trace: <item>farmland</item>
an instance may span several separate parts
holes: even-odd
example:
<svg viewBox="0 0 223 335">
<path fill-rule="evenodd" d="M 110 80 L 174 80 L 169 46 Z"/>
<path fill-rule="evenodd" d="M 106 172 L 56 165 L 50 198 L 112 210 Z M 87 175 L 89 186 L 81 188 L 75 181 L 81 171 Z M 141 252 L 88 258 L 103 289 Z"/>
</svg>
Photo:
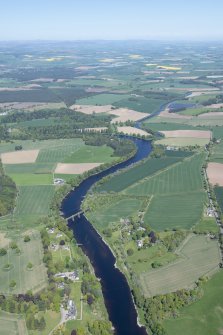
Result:
<svg viewBox="0 0 223 335">
<path fill-rule="evenodd" d="M 214 189 L 218 203 L 221 209 L 222 214 L 223 212 L 223 187 L 215 187 Z"/>
<path fill-rule="evenodd" d="M 191 305 L 187 307 L 181 308 L 179 316 L 175 319 L 169 319 L 164 322 L 164 327 L 168 335 L 178 335 L 183 329 L 185 335 L 195 334 L 198 335 L 211 335 L 220 334 L 219 330 L 222 329 L 222 321 L 223 323 L 222 310 L 223 306 L 222 299 L 223 289 L 222 285 L 223 275 L 222 271 L 220 271 L 216 274 L 205 284 L 203 297 L 198 301 Z"/>
<path fill-rule="evenodd" d="M 204 236 L 190 236 L 183 246 L 181 250 L 178 250 L 179 258 L 175 261 L 164 267 L 152 270 L 146 273 L 141 274 L 140 278 L 140 282 L 145 296 L 151 296 L 159 294 L 163 294 L 193 285 L 194 282 L 200 277 L 205 275 L 214 270 L 218 269 L 220 258 L 217 242 L 209 240 Z"/>
<path fill-rule="evenodd" d="M 13 288 L 13 293 L 24 293 L 28 290 L 32 290 L 34 292 L 47 286 L 47 278 L 46 271 L 45 267 L 42 262 L 43 252 L 40 238 L 39 233 L 36 232 L 30 235 L 31 241 L 27 243 L 21 238 L 16 242 L 20 251 L 19 254 L 13 249 L 9 248 L 7 255 L 0 258 L 0 267 L 1 275 L 0 292 L 7 294 L 11 293 L 10 282 L 15 279 L 16 285 L 14 289 Z M 30 261 L 33 265 L 32 270 L 27 270 L 27 265 Z M 10 268 L 6 270 L 4 266 L 9 263 Z"/>
</svg>

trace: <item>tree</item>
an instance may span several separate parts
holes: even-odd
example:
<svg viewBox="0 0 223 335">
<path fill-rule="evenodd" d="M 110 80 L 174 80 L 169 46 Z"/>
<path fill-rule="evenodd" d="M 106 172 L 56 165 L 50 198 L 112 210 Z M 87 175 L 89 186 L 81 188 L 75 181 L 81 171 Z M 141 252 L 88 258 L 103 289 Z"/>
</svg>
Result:
<svg viewBox="0 0 223 335">
<path fill-rule="evenodd" d="M 74 328 L 71 332 L 71 335 L 77 335 L 77 332 Z"/>
<path fill-rule="evenodd" d="M 64 240 L 60 240 L 59 245 L 60 243 L 60 247 L 61 246 L 65 245 L 65 241 Z"/>
<path fill-rule="evenodd" d="M 30 261 L 27 265 L 27 269 L 29 270 L 33 269 L 33 265 Z"/>
<path fill-rule="evenodd" d="M 24 240 L 24 242 L 29 242 L 31 240 L 29 235 L 25 235 Z"/>
<path fill-rule="evenodd" d="M 7 254 L 7 250 L 5 248 L 1 248 L 0 251 L 0 256 L 3 256 Z"/>
<path fill-rule="evenodd" d="M 129 248 L 127 251 L 127 255 L 129 256 L 133 255 L 134 251 L 132 248 Z"/>
<path fill-rule="evenodd" d="M 16 285 L 16 281 L 15 280 L 11 280 L 10 284 L 9 285 L 10 288 L 14 288 Z"/>
</svg>

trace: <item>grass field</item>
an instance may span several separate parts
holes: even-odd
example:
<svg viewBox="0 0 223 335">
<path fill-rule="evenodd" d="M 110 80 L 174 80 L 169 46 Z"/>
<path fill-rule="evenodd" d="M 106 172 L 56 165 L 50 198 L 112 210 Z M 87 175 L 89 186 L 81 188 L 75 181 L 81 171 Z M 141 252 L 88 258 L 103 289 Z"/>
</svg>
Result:
<svg viewBox="0 0 223 335">
<path fill-rule="evenodd" d="M 204 189 L 203 186 L 201 172 L 202 165 L 205 157 L 204 154 L 196 154 L 189 158 L 172 166 L 168 166 L 164 171 L 160 171 L 156 174 L 145 179 L 129 188 L 126 192 L 129 194 L 142 195 L 157 194 L 164 195 L 183 192 L 182 193 L 195 191 Z"/>
<path fill-rule="evenodd" d="M 186 138 L 180 137 L 178 138 L 167 138 L 156 141 L 155 143 L 159 145 L 172 146 L 180 147 L 191 146 L 196 146 L 196 145 L 200 146 L 204 146 L 210 142 L 210 140 L 209 139 L 197 138 Z"/>
<path fill-rule="evenodd" d="M 31 234 L 31 242 L 25 243 L 21 237 L 17 242 L 18 247 L 21 251 L 20 255 L 16 254 L 15 250 L 9 249 L 7 255 L 0 257 L 0 271 L 1 275 L 0 290 L 1 293 L 24 293 L 31 289 L 34 293 L 41 289 L 45 288 L 47 284 L 47 276 L 45 267 L 42 261 L 43 255 L 42 246 L 40 236 L 38 232 L 36 232 Z M 12 290 L 9 285 L 12 280 L 16 280 L 16 287 Z M 13 267 L 9 271 L 4 270 L 4 265 L 8 263 Z M 33 270 L 27 270 L 27 265 L 30 261 L 33 265 Z"/>
<path fill-rule="evenodd" d="M 214 189 L 217 200 L 223 214 L 223 187 L 215 187 Z"/>
<path fill-rule="evenodd" d="M 15 219 L 19 222 L 23 224 L 23 221 L 29 221 L 30 223 L 34 221 L 39 217 L 49 214 L 49 205 L 54 193 L 54 186 L 48 185 L 39 186 L 23 186 L 19 187 L 19 194 L 15 211 Z"/>
<path fill-rule="evenodd" d="M 179 318 L 174 319 L 166 320 L 163 325 L 168 335 L 177 335 L 182 334 L 182 329 L 184 335 L 189 335 L 193 334 L 200 335 L 218 335 L 222 334 L 223 326 L 223 284 L 222 286 L 223 278 L 223 271 L 221 270 L 216 274 L 205 284 L 204 289 L 204 294 L 202 298 L 198 301 L 194 303 L 190 306 L 181 309 Z"/>
<path fill-rule="evenodd" d="M 52 185 L 53 183 L 53 179 L 51 174 L 31 174 L 20 173 L 16 174 L 9 174 L 10 176 L 16 184 L 18 186 L 22 186 L 41 185 Z"/>
<path fill-rule="evenodd" d="M 208 233 L 208 232 L 216 234 L 219 232 L 219 228 L 216 223 L 216 219 L 212 217 L 203 217 L 200 222 L 197 224 L 195 228 L 196 232 L 204 233 Z"/>
<path fill-rule="evenodd" d="M 143 97 L 137 97 L 133 101 L 129 99 L 124 99 L 114 103 L 114 106 L 127 108 L 132 109 L 139 112 L 150 113 L 151 113 L 159 109 L 159 107 L 165 103 L 166 101 L 167 100 L 157 99 L 150 98 L 150 99 Z"/>
<path fill-rule="evenodd" d="M 124 94 L 99 94 L 87 98 L 79 99 L 76 102 L 76 104 L 81 105 L 110 105 L 120 100 L 127 99 L 131 96 Z"/>
<path fill-rule="evenodd" d="M 22 315 L 14 314 L 15 313 L 11 314 L 6 312 L 0 311 L 0 317 L 1 331 L 1 335 L 28 335 L 28 331 L 27 330 L 25 321 Z"/>
<path fill-rule="evenodd" d="M 221 141 L 221 142 L 213 147 L 211 155 L 211 161 L 219 163 L 223 163 L 223 141 Z"/>
<path fill-rule="evenodd" d="M 161 231 L 165 229 L 171 229 L 175 228 L 184 229 L 189 229 L 199 222 L 203 211 L 205 196 L 204 192 L 188 192 L 179 194 L 171 195 L 172 194 L 164 195 L 158 195 L 153 197 L 144 217 L 144 221 L 157 231 Z"/>
<path fill-rule="evenodd" d="M 178 250 L 179 257 L 177 260 L 170 264 L 161 268 L 152 270 L 146 273 L 141 274 L 140 279 L 140 284 L 146 297 L 172 292 L 180 289 L 189 287 L 200 277 L 208 274 L 217 269 L 220 261 L 220 256 L 217 241 L 209 240 L 205 235 L 198 236 L 190 235 L 183 245 L 181 250 Z"/>
<path fill-rule="evenodd" d="M 129 216 L 140 209 L 142 203 L 143 202 L 138 199 L 134 198 L 126 198 L 128 199 L 123 199 L 118 201 L 118 202 L 113 203 L 105 208 L 99 208 L 101 209 L 89 215 L 89 218 L 94 221 L 98 228 L 102 228 L 102 229 L 106 228 L 109 224 L 115 222 L 119 223 L 119 222 L 121 218 L 125 218 Z"/>
<path fill-rule="evenodd" d="M 4 166 L 4 167 L 6 174 L 12 175 L 15 174 L 48 174 L 52 173 L 55 167 L 55 163 L 32 163 L 30 164 L 8 164 Z"/>
<path fill-rule="evenodd" d="M 97 191 L 108 191 L 106 192 L 112 191 L 117 192 L 121 191 L 127 187 L 148 176 L 153 174 L 159 170 L 164 169 L 173 164 L 181 160 L 183 157 L 168 157 L 164 158 L 157 159 L 153 158 L 147 160 L 143 163 L 139 165 L 129 169 L 126 171 L 119 174 L 115 175 L 110 179 L 108 181 L 97 187 Z"/>
<path fill-rule="evenodd" d="M 110 162 L 115 159 L 112 156 L 113 152 L 113 148 L 104 145 L 99 147 L 95 146 L 84 146 L 69 156 L 66 157 L 63 162 L 66 163 L 106 163 Z"/>
</svg>

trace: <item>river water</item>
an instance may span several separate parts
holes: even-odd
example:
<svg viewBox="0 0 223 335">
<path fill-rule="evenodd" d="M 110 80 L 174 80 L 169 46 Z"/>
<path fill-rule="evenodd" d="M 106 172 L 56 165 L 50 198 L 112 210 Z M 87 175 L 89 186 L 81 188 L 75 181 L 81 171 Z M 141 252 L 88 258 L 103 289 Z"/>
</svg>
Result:
<svg viewBox="0 0 223 335">
<path fill-rule="evenodd" d="M 74 222 L 69 219 L 69 225 L 73 231 L 75 239 L 89 259 L 94 269 L 96 275 L 101 281 L 102 290 L 105 303 L 108 312 L 109 318 L 115 329 L 115 334 L 120 335 L 146 335 L 147 333 L 144 327 L 140 327 L 137 322 L 137 315 L 128 283 L 125 277 L 115 266 L 115 258 L 109 248 L 97 232 L 82 213 L 80 217 L 76 217 Z M 80 211 L 81 203 L 91 186 L 102 178 L 141 160 L 145 158 L 151 153 L 152 147 L 150 142 L 140 139 L 131 138 L 137 146 L 137 151 L 135 156 L 104 171 L 90 177 L 83 181 L 75 190 L 70 192 L 67 197 L 63 200 L 61 209 L 66 218 Z"/>
</svg>

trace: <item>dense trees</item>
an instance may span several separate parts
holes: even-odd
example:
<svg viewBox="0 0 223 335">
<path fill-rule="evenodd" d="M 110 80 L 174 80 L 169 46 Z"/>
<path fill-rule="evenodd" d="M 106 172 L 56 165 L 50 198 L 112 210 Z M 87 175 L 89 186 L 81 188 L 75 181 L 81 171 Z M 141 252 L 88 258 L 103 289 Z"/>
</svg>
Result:
<svg viewBox="0 0 223 335">
<path fill-rule="evenodd" d="M 7 214 L 14 209 L 15 204 L 15 200 L 17 193 L 16 185 L 15 184 L 10 177 L 6 176 L 3 169 L 1 161 L 0 162 L 0 216 L 3 216 Z"/>
</svg>

